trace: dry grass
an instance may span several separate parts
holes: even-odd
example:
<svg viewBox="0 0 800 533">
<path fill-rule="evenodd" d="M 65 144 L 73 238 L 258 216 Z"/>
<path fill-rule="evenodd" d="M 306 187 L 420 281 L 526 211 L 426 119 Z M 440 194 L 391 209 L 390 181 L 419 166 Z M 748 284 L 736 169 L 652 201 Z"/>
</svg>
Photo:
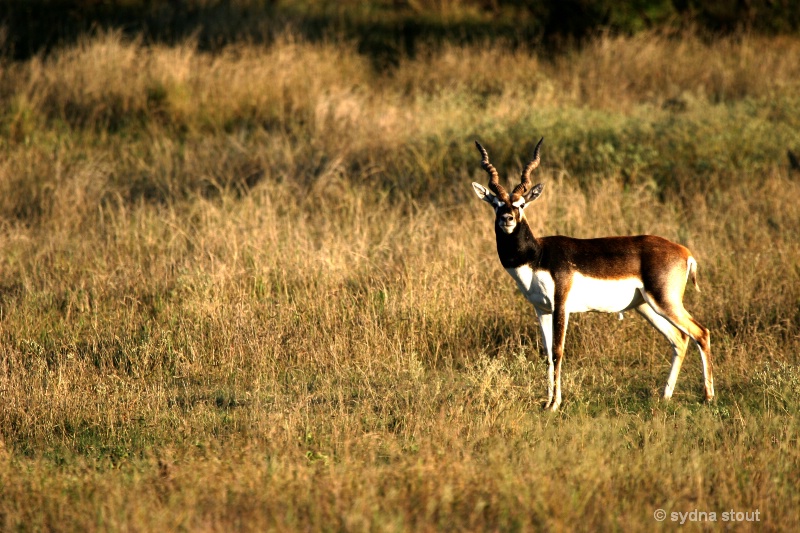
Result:
<svg viewBox="0 0 800 533">
<path fill-rule="evenodd" d="M 49 59 L 0 66 L 3 157 L 0 172 L 0 527 L 6 530 L 251 530 L 654 529 L 653 511 L 760 511 L 761 527 L 779 531 L 800 520 L 798 430 L 800 291 L 800 182 L 784 165 L 785 149 L 800 146 L 798 41 L 746 37 L 707 44 L 691 37 L 604 38 L 570 57 L 544 58 L 532 51 L 446 47 L 381 74 L 343 44 L 311 45 L 287 38 L 268 48 L 239 45 L 211 57 L 189 44 L 174 48 L 146 47 L 113 34 L 90 39 Z M 480 137 L 498 166 L 513 175 L 539 135 L 546 136 L 540 178 L 547 186 L 533 216 L 536 231 L 584 236 L 649 232 L 687 243 L 699 259 L 702 293 L 688 292 L 687 305 L 712 332 L 718 401 L 702 406 L 700 363 L 694 352 L 687 359 L 672 403 L 658 400 L 671 364 L 667 343 L 637 317 L 575 316 L 568 336 L 563 412 L 544 414 L 545 373 L 532 313 L 496 260 L 488 210 L 471 195 L 470 181 L 483 178 L 472 141 Z"/>
</svg>

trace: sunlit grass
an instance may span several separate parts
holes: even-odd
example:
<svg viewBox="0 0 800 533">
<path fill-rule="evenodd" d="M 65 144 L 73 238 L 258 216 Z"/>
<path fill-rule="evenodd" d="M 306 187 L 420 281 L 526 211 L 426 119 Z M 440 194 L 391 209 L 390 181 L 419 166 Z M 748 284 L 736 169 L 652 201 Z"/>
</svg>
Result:
<svg viewBox="0 0 800 533">
<path fill-rule="evenodd" d="M 403 61 L 393 72 L 377 72 L 346 44 L 310 45 L 289 36 L 268 48 L 236 45 L 217 55 L 201 54 L 194 45 L 148 47 L 111 33 L 49 57 L 0 67 L 3 157 L 0 161 L 0 512 L 3 529 L 315 529 L 382 530 L 653 529 L 655 510 L 760 511 L 765 526 L 778 530 L 798 521 L 798 431 L 800 288 L 798 177 L 786 165 L 786 149 L 800 147 L 797 41 L 743 37 L 707 44 L 693 37 L 603 38 L 571 56 L 550 58 L 529 50 L 446 48 Z M 653 233 L 687 244 L 698 259 L 701 292 L 687 291 L 686 306 L 711 330 L 718 400 L 703 406 L 700 360 L 692 347 L 671 404 L 659 400 L 670 366 L 668 344 L 637 316 L 585 315 L 573 317 L 567 339 L 562 412 L 542 413 L 547 386 L 534 315 L 496 260 L 489 209 L 472 196 L 470 181 L 484 179 L 472 141 L 479 138 L 504 176 L 515 177 L 539 136 L 546 137 L 538 178 L 546 188 L 531 216 L 535 232 L 581 236 Z"/>
</svg>

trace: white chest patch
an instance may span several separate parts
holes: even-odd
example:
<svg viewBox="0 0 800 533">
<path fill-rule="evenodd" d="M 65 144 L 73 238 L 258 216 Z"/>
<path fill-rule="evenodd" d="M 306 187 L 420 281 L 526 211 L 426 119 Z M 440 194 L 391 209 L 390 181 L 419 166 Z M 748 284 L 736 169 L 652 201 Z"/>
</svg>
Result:
<svg viewBox="0 0 800 533">
<path fill-rule="evenodd" d="M 516 282 L 520 291 L 531 303 L 541 311 L 548 313 L 553 313 L 554 281 L 549 272 L 541 270 L 535 271 L 529 266 L 525 265 L 517 268 L 507 268 L 506 270 Z"/>
<path fill-rule="evenodd" d="M 637 278 L 628 278 L 613 280 L 607 280 L 588 277 L 576 272 L 573 275 L 571 288 L 566 303 L 566 309 L 568 313 L 595 311 L 619 313 L 642 303 L 643 299 L 639 291 L 643 286 L 641 280 Z"/>
</svg>

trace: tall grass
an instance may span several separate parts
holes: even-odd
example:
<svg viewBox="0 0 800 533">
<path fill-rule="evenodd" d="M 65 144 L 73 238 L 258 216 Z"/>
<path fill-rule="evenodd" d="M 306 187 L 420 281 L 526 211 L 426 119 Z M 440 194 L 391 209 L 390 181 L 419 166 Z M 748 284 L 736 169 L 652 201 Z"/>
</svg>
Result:
<svg viewBox="0 0 800 533">
<path fill-rule="evenodd" d="M 800 519 L 798 433 L 800 286 L 798 179 L 785 165 L 785 149 L 799 146 L 798 40 L 745 37 L 706 43 L 692 36 L 602 37 L 583 50 L 561 58 L 496 46 L 432 50 L 380 73 L 345 43 L 309 44 L 289 36 L 269 47 L 237 45 L 210 56 L 190 42 L 174 47 L 147 46 L 107 33 L 43 59 L 0 64 L 3 157 L 0 166 L 0 515 L 3 529 L 222 530 L 653 529 L 653 511 L 760 511 L 761 527 L 783 529 Z M 702 406 L 699 357 L 689 354 L 671 404 L 658 399 L 670 367 L 668 344 L 637 317 L 575 316 L 568 335 L 562 413 L 544 414 L 545 375 L 533 313 L 497 263 L 489 213 L 470 193 L 469 181 L 484 179 L 472 141 L 480 138 L 501 170 L 514 177 L 540 135 L 546 136 L 539 179 L 547 186 L 532 216 L 535 231 L 580 236 L 653 232 L 689 245 L 699 262 L 702 293 L 688 292 L 686 305 L 712 332 L 718 400 Z"/>
</svg>

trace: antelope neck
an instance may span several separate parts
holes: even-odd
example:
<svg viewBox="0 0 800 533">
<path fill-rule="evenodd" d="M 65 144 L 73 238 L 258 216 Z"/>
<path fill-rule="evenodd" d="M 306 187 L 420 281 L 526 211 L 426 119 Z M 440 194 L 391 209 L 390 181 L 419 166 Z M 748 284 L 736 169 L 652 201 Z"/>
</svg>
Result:
<svg viewBox="0 0 800 533">
<path fill-rule="evenodd" d="M 516 268 L 526 264 L 533 265 L 537 265 L 541 256 L 541 245 L 535 237 L 526 219 L 522 217 L 511 234 L 505 234 L 495 223 L 495 230 L 497 242 L 497 249 L 500 260 L 504 268 Z"/>
</svg>

